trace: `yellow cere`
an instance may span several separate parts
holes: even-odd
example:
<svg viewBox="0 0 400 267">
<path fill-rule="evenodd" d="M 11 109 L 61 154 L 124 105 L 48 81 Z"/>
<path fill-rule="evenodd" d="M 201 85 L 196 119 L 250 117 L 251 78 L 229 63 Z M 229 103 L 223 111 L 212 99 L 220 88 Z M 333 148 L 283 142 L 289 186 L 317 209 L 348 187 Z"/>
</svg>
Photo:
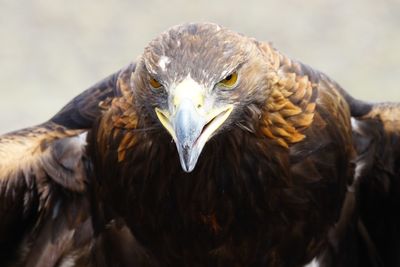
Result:
<svg viewBox="0 0 400 267">
<path fill-rule="evenodd" d="M 232 73 L 224 78 L 224 79 L 219 82 L 218 85 L 222 85 L 220 86 L 227 88 L 231 88 L 235 86 L 237 82 L 238 78 L 238 73 L 236 72 L 234 72 Z"/>
<path fill-rule="evenodd" d="M 158 89 L 159 88 L 162 86 L 157 80 L 151 77 L 149 81 L 152 88 Z"/>
</svg>

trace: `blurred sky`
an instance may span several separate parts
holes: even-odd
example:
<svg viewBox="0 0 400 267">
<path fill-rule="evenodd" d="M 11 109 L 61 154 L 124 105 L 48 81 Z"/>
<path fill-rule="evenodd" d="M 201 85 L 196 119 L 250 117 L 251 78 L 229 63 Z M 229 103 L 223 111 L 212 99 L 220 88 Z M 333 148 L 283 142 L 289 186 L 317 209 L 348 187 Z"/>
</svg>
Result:
<svg viewBox="0 0 400 267">
<path fill-rule="evenodd" d="M 157 0 L 135 1 L 121 0 L 117 1 L 105 0 L 90 1 L 80 0 L 48 0 L 22 1 L 0 0 L 0 133 L 42 122 L 58 111 L 68 100 L 99 80 L 122 67 L 140 55 L 145 45 L 161 32 L 176 24 L 193 21 L 212 21 L 260 40 L 272 41 L 277 48 L 286 54 L 326 73 L 358 98 L 375 101 L 400 101 L 400 0 L 336 0 L 332 1 L 312 0 L 271 0 L 221 1 Z"/>
</svg>

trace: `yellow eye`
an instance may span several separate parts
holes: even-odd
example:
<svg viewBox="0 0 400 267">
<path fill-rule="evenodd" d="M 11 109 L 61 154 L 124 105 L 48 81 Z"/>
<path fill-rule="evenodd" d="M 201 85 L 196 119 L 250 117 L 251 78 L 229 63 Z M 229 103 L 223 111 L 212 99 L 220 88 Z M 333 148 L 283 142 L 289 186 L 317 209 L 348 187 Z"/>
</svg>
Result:
<svg viewBox="0 0 400 267">
<path fill-rule="evenodd" d="M 149 80 L 149 82 L 152 88 L 157 89 L 161 87 L 163 85 L 160 83 L 155 79 L 151 77 Z"/>
<path fill-rule="evenodd" d="M 222 80 L 218 83 L 220 85 L 226 88 L 231 88 L 236 85 L 238 78 L 238 74 L 237 72 L 233 72 L 227 76 Z"/>
</svg>

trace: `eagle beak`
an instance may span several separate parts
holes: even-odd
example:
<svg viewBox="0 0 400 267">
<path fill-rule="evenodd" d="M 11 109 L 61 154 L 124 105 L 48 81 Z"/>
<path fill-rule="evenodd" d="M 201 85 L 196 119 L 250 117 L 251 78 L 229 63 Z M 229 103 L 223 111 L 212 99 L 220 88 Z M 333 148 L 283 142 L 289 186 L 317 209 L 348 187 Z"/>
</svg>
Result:
<svg viewBox="0 0 400 267">
<path fill-rule="evenodd" d="M 195 167 L 202 150 L 207 141 L 212 137 L 215 132 L 229 116 L 233 109 L 232 105 L 219 109 L 215 110 L 207 116 L 202 116 L 191 101 L 187 100 L 183 100 L 179 106 L 174 116 L 170 117 L 167 113 L 157 108 L 156 109 L 156 113 L 160 121 L 173 138 L 176 144 L 179 155 L 182 168 L 186 172 L 191 172 Z"/>
<path fill-rule="evenodd" d="M 172 116 L 166 111 L 156 108 L 156 114 L 159 120 L 175 141 L 179 155 L 182 168 L 186 172 L 191 172 L 195 167 L 202 150 L 207 141 L 211 138 L 216 131 L 225 121 L 233 110 L 233 106 L 229 105 L 222 108 L 214 109 L 208 112 L 204 110 L 202 103 L 199 103 L 199 97 L 188 97 L 180 98 L 177 102 L 175 96 L 174 101 L 175 111 Z"/>
</svg>

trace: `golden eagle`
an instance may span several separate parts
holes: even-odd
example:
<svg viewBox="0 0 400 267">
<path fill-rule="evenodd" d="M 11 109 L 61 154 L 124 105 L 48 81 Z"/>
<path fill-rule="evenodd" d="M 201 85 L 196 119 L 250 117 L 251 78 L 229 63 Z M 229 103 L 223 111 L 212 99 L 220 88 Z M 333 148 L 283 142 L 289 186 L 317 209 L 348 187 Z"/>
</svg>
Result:
<svg viewBox="0 0 400 267">
<path fill-rule="evenodd" d="M 260 42 L 211 23 L 190 23 L 173 27 L 150 42 L 138 60 L 90 88 L 73 100 L 49 121 L 41 125 L 4 135 L 0 139 L 0 260 L 2 265 L 19 266 L 400 266 L 399 217 L 400 131 L 399 106 L 395 104 L 368 104 L 352 98 L 336 83 L 324 74 L 286 56 L 267 43 Z"/>
</svg>

